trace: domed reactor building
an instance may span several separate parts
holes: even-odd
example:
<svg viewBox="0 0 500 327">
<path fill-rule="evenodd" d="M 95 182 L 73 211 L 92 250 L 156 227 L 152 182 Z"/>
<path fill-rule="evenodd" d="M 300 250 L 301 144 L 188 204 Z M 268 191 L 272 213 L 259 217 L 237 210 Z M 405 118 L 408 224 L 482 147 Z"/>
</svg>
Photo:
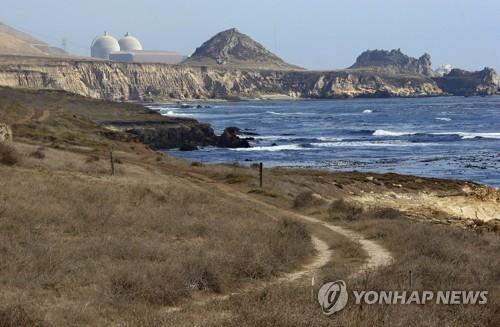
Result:
<svg viewBox="0 0 500 327">
<path fill-rule="evenodd" d="M 95 38 L 91 46 L 91 57 L 119 62 L 138 63 L 153 63 L 178 64 L 188 57 L 173 51 L 158 51 L 144 50 L 139 40 L 127 32 L 124 37 L 118 41 L 113 37 L 109 35 L 105 32 L 104 34 Z"/>
<path fill-rule="evenodd" d="M 95 38 L 92 43 L 91 48 L 91 56 L 95 58 L 105 59 L 109 59 L 109 55 L 113 52 L 120 52 L 120 47 L 119 42 L 113 37 L 104 32 L 104 34 Z"/>
</svg>

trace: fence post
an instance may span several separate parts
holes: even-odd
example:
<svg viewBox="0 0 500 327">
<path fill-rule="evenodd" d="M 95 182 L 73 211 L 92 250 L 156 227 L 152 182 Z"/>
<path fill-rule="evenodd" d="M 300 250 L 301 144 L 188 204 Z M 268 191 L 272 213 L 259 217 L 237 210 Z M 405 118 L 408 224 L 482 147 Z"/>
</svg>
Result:
<svg viewBox="0 0 500 327">
<path fill-rule="evenodd" d="M 263 164 L 264 163 L 260 162 L 259 167 L 259 184 L 262 189 L 263 186 Z"/>
<path fill-rule="evenodd" d="M 115 176 L 115 170 L 114 163 L 113 154 L 112 150 L 109 151 L 110 157 L 111 171 L 111 175 Z"/>
</svg>

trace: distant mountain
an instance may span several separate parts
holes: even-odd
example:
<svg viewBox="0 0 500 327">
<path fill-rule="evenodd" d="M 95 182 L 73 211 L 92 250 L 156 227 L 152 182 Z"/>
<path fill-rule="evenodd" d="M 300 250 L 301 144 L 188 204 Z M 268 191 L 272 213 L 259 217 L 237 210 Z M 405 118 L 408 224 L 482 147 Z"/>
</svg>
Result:
<svg viewBox="0 0 500 327">
<path fill-rule="evenodd" d="M 227 67 L 245 69 L 285 70 L 302 70 L 302 68 L 288 63 L 269 51 L 263 46 L 246 35 L 233 28 L 219 33 L 204 43 L 187 59 L 182 64 L 197 66 L 212 66 Z"/>
<path fill-rule="evenodd" d="M 407 73 L 424 75 L 430 77 L 436 76 L 436 73 L 432 69 L 431 57 L 429 54 L 425 54 L 418 59 L 408 56 L 398 49 L 389 51 L 383 50 L 369 50 L 362 53 L 357 59 L 355 64 L 349 68 L 351 69 L 370 68 L 396 74 Z"/>
<path fill-rule="evenodd" d="M 0 23 L 0 54 L 22 55 L 43 56 L 52 56 L 56 57 L 67 56 L 70 54 L 59 48 L 50 46 L 49 44 L 37 39 L 30 35 L 15 29 L 5 24 Z"/>
</svg>

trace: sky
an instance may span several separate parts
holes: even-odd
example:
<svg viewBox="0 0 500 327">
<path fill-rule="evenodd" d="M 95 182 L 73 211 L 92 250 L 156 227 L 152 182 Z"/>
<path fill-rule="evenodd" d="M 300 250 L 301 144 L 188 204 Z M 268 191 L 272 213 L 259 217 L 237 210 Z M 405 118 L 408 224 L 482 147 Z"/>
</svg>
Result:
<svg viewBox="0 0 500 327">
<path fill-rule="evenodd" d="M 472 70 L 481 69 L 486 66 L 495 68 L 500 71 L 500 0 L 494 0 L 273 0 L 137 0 L 133 1 L 97 0 L 1 0 L 0 21 L 33 35 L 53 45 L 61 46 L 63 39 L 67 40 L 67 50 L 78 55 L 90 55 L 89 47 L 94 37 L 106 31 L 118 39 L 127 32 L 139 38 L 145 50 L 173 50 L 189 55 L 202 43 L 218 32 L 233 27 L 250 36 L 287 61 L 311 69 L 336 69 L 351 66 L 359 54 L 368 49 L 400 49 L 409 55 L 418 57 L 426 52 L 432 55 L 434 67 L 448 63 L 456 67 Z"/>
</svg>

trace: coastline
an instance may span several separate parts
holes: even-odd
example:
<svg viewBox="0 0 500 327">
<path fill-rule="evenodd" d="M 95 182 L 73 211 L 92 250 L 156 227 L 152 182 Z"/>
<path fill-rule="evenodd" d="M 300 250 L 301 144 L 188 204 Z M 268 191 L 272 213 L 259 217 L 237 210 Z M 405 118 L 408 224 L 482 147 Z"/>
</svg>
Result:
<svg viewBox="0 0 500 327">
<path fill-rule="evenodd" d="M 120 63 L 100 60 L 9 56 L 0 56 L 0 85 L 5 86 L 35 89 L 58 89 L 92 98 L 119 101 L 176 101 L 220 99 L 230 100 L 259 98 L 270 99 L 338 99 L 364 97 L 372 98 L 403 97 L 424 97 L 450 94 L 463 95 L 490 95 L 498 93 L 498 81 L 492 79 L 497 73 L 486 69 L 479 72 L 463 72 L 459 75 L 437 80 L 423 75 L 403 73 L 394 73 L 370 69 L 349 69 L 330 71 L 256 70 L 159 64 Z"/>
</svg>

